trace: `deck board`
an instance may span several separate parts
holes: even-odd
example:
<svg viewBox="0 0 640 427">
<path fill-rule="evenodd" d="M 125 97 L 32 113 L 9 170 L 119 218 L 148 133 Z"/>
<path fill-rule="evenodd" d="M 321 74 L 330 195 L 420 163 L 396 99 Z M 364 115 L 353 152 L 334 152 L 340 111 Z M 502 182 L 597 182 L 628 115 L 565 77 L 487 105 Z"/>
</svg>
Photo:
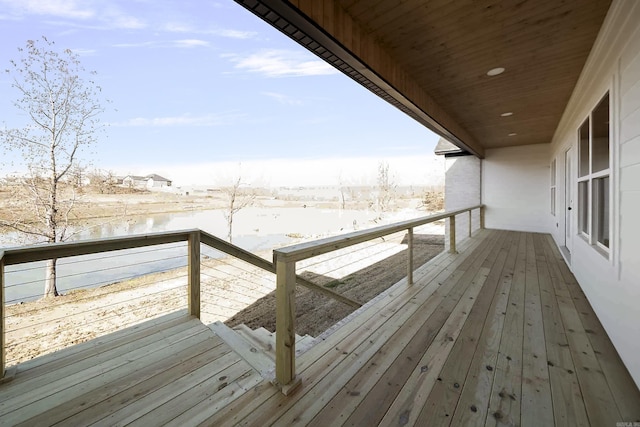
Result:
<svg viewBox="0 0 640 427">
<path fill-rule="evenodd" d="M 0 386 L 0 424 L 32 426 L 41 425 L 120 425 L 131 424 L 148 425 L 168 422 L 205 400 L 210 399 L 228 402 L 241 395 L 264 379 L 207 327 L 197 319 L 179 312 L 138 325 L 81 345 L 47 355 L 20 366 L 14 381 Z"/>
<path fill-rule="evenodd" d="M 43 424 L 47 422 L 54 423 L 63 421 L 67 424 L 86 425 L 99 420 L 117 401 L 121 402 L 131 400 L 125 396 L 133 390 L 144 394 L 157 387 L 157 375 L 175 370 L 181 364 L 198 357 L 208 357 L 207 351 L 212 351 L 212 344 L 206 340 L 177 351 L 173 357 L 174 363 L 167 363 L 166 359 L 149 360 L 146 368 L 131 373 L 120 380 L 105 384 L 92 392 L 66 401 L 51 410 L 42 413 L 25 421 L 25 425 Z M 84 408 L 92 408 L 88 411 L 81 410 Z"/>
<path fill-rule="evenodd" d="M 488 274 L 488 269 L 482 267 L 493 252 L 489 250 L 478 254 L 473 263 L 468 266 L 464 274 L 454 281 L 451 288 L 445 288 L 445 281 L 439 290 L 446 294 L 442 301 L 435 308 L 435 312 L 427 319 L 422 327 L 416 331 L 416 335 L 396 357 L 395 362 L 376 384 L 374 392 L 381 403 L 386 402 L 392 404 L 405 384 L 409 376 L 422 374 L 424 369 L 429 369 L 427 364 L 419 364 L 426 348 L 431 345 L 440 346 L 440 352 L 450 352 L 452 344 L 458 335 Z M 382 404 L 376 408 L 369 408 L 361 403 L 346 423 L 360 425 L 371 425 L 376 424 L 384 417 L 387 404 Z M 413 413 L 417 414 L 416 408 L 422 407 L 423 401 L 416 405 L 416 394 L 410 393 L 407 397 L 412 396 L 404 403 L 414 409 Z M 424 316 L 424 309 L 417 309 L 418 315 Z M 435 305 L 436 300 L 430 299 L 426 302 Z"/>
<path fill-rule="evenodd" d="M 435 384 L 417 420 L 418 424 L 427 422 L 431 425 L 448 425 L 455 411 L 468 375 L 473 358 L 477 351 L 479 342 L 478 338 L 488 315 L 490 306 L 495 296 L 495 292 L 506 261 L 511 241 L 510 236 L 505 236 L 498 250 L 492 251 L 492 257 L 486 260 L 491 263 L 490 273 L 487 279 L 487 283 L 473 305 L 469 316 L 442 370 L 438 376 L 439 380 Z"/>
<path fill-rule="evenodd" d="M 329 391 L 335 394 L 344 386 L 345 382 L 361 368 L 401 329 L 413 329 L 417 325 L 409 320 L 420 305 L 424 305 L 425 314 L 436 310 L 441 301 L 458 299 L 455 294 L 449 295 L 449 290 L 454 289 L 459 292 L 461 287 L 455 287 L 467 273 L 465 269 L 471 269 L 478 252 L 469 257 L 453 257 L 450 261 L 458 266 L 442 276 L 436 275 L 428 284 L 422 283 L 416 284 L 402 292 L 391 302 L 380 301 L 381 307 L 374 306 L 370 318 L 364 315 L 357 321 L 358 327 L 345 339 L 334 344 L 335 338 L 328 341 L 329 350 L 335 347 L 336 351 L 328 351 L 318 359 L 311 358 L 312 363 L 308 369 L 300 368 L 304 388 L 288 398 L 279 394 L 272 397 L 265 403 L 265 410 L 254 411 L 242 420 L 242 424 L 247 425 L 257 424 L 260 420 L 282 424 L 286 424 L 303 415 L 307 416 L 313 413 L 311 406 L 318 410 L 322 409 L 326 400 L 323 396 L 333 397 Z"/>
<path fill-rule="evenodd" d="M 549 262 L 554 262 L 544 248 L 546 244 L 543 236 L 535 236 L 534 241 L 537 257 L 536 261 L 539 280 L 543 319 L 544 319 L 545 342 L 547 353 L 547 361 L 554 415 L 554 423 L 559 426 L 589 425 L 582 393 L 577 378 L 576 370 L 569 347 L 554 288 L 554 278 L 551 274 L 552 267 L 549 266 Z"/>
<path fill-rule="evenodd" d="M 518 244 L 518 239 L 511 232 L 506 249 L 506 256 L 502 270 L 499 276 L 491 279 L 499 282 L 488 312 L 487 318 L 479 338 L 477 347 L 472 360 L 466 380 L 461 388 L 462 392 L 452 419 L 452 425 L 479 426 L 484 425 L 487 417 L 489 402 L 495 374 L 499 348 L 500 344 L 514 271 Z"/>
<path fill-rule="evenodd" d="M 0 425 L 163 425 L 182 426 L 201 425 L 535 425 L 607 425 L 640 419 L 640 393 L 549 235 L 484 229 L 458 246 L 459 254 L 443 253 L 415 272 L 413 286 L 402 280 L 316 339 L 315 345 L 297 358 L 296 365 L 303 384 L 291 396 L 284 396 L 207 326 L 183 313 L 175 313 L 19 365 L 15 379 L 0 386 Z"/>
<path fill-rule="evenodd" d="M 549 375 L 540 292 L 539 275 L 533 240 L 534 234 L 528 234 L 526 240 L 525 304 L 524 313 L 522 397 L 521 426 L 553 425 L 553 411 Z"/>
<path fill-rule="evenodd" d="M 522 380 L 522 366 L 524 307 L 524 294 L 526 271 L 525 261 L 526 253 L 525 247 L 526 235 L 518 235 L 518 240 L 513 277 L 510 288 L 508 302 L 505 314 L 505 319 L 499 346 L 497 362 L 495 368 L 495 374 L 489 399 L 489 405 L 485 422 L 485 426 L 498 425 L 520 425 L 520 419 Z"/>
<path fill-rule="evenodd" d="M 621 416 L 621 419 L 626 420 L 640 421 L 640 392 L 633 381 L 601 324 L 590 305 L 583 292 L 568 268 L 550 236 L 546 235 L 543 239 L 546 244 L 544 248 L 550 263 L 559 276 L 563 276 L 567 295 L 572 299 L 598 361 L 604 374 Z"/>
</svg>

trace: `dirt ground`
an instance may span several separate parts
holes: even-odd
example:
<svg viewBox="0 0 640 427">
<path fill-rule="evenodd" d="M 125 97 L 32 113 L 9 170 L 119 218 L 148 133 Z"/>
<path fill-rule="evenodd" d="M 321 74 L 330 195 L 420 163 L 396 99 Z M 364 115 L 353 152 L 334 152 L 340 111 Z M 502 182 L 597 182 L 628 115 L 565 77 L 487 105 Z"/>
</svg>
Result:
<svg viewBox="0 0 640 427">
<path fill-rule="evenodd" d="M 339 279 L 317 274 L 312 271 L 303 271 L 300 275 L 306 279 L 329 288 L 362 304 L 367 302 L 406 276 L 407 272 L 407 249 L 402 250 L 350 273 Z M 301 286 L 296 287 L 296 334 L 317 336 L 356 309 L 345 304 Z M 253 329 L 263 327 L 271 332 L 275 331 L 275 292 L 272 292 L 224 322 L 229 326 L 244 324 Z M 443 251 L 444 246 L 444 236 L 436 234 L 414 235 L 414 266 L 415 269 Z M 353 262 L 344 260 L 348 257 L 355 258 L 361 257 L 368 258 L 367 254 L 357 253 L 353 251 L 333 260 L 338 263 Z M 401 237 L 386 243 L 400 243 L 405 238 Z"/>
</svg>

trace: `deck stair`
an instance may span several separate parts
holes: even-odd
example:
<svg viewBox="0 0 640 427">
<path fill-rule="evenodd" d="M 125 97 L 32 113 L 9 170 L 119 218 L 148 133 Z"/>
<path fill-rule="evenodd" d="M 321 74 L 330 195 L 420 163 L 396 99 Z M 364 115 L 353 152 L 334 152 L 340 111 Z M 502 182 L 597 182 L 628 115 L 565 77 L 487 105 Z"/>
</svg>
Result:
<svg viewBox="0 0 640 427">
<path fill-rule="evenodd" d="M 218 321 L 207 326 L 212 330 L 248 363 L 266 379 L 273 380 L 275 367 L 275 334 L 262 327 L 255 329 L 255 330 L 243 324 L 230 328 L 223 323 Z M 300 336 L 296 333 L 296 355 L 300 355 L 307 351 L 314 343 L 315 338 L 309 335 Z"/>
<path fill-rule="evenodd" d="M 271 358 L 275 361 L 275 332 L 271 332 L 262 327 L 255 329 L 250 328 L 243 323 L 232 328 L 234 330 L 249 342 L 253 344 L 256 348 L 265 352 Z M 296 355 L 300 355 L 309 349 L 315 339 L 314 337 L 307 334 L 303 336 L 296 334 Z"/>
</svg>

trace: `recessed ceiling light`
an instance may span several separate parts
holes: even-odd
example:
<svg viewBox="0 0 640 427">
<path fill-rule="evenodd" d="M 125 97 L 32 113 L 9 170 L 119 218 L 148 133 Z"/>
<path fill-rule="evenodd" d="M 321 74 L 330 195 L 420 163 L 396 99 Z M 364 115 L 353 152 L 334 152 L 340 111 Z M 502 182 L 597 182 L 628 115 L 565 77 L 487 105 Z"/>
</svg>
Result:
<svg viewBox="0 0 640 427">
<path fill-rule="evenodd" d="M 496 67 L 498 68 L 494 68 L 488 71 L 487 74 L 489 76 L 496 76 L 503 73 L 505 70 L 505 68 L 501 67 Z"/>
<path fill-rule="evenodd" d="M 508 136 L 515 136 L 518 134 L 516 133 L 509 133 Z"/>
<path fill-rule="evenodd" d="M 513 115 L 513 112 L 504 112 L 506 113 L 502 113 L 501 116 L 503 117 L 507 117 Z"/>
</svg>

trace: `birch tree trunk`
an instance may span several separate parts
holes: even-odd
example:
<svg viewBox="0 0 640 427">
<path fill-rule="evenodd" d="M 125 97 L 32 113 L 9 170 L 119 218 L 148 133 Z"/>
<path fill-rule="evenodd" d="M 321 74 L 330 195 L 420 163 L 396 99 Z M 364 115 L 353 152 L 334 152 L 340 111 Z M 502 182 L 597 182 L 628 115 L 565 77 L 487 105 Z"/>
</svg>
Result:
<svg viewBox="0 0 640 427">
<path fill-rule="evenodd" d="M 57 259 L 51 259 L 47 261 L 45 278 L 44 297 L 47 298 L 60 296 L 57 290 L 57 286 L 56 282 L 57 278 Z"/>
<path fill-rule="evenodd" d="M 97 116 L 104 110 L 100 104 L 101 88 L 95 84 L 93 72 L 86 73 L 77 55 L 69 49 L 58 51 L 53 44 L 43 36 L 41 40 L 28 40 L 25 48 L 19 48 L 22 58 L 18 61 L 10 61 L 11 67 L 6 71 L 19 95 L 12 104 L 32 121 L 22 128 L 0 127 L 0 141 L 1 147 L 21 153 L 22 164 L 28 172 L 21 180 L 27 198 L 31 199 L 32 217 L 19 212 L 0 219 L 0 225 L 22 234 L 35 241 L 52 244 L 70 239 L 69 226 L 75 204 L 75 192 L 72 185 L 64 182 L 70 170 L 80 170 L 78 155 L 83 148 L 97 141 L 96 132 L 102 129 Z M 53 297 L 59 295 L 56 284 L 57 274 L 56 259 L 47 260 L 44 282 L 44 297 Z"/>
</svg>

